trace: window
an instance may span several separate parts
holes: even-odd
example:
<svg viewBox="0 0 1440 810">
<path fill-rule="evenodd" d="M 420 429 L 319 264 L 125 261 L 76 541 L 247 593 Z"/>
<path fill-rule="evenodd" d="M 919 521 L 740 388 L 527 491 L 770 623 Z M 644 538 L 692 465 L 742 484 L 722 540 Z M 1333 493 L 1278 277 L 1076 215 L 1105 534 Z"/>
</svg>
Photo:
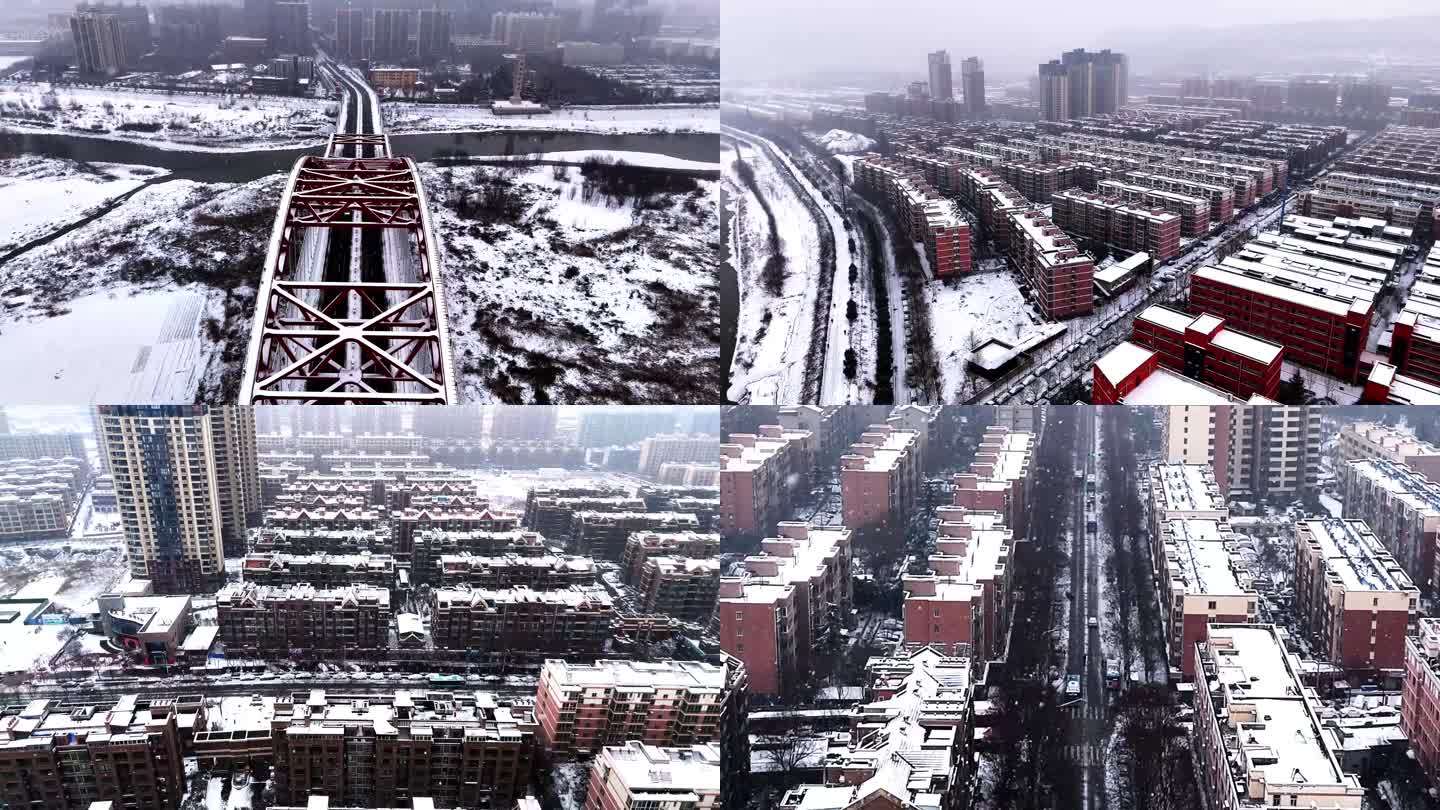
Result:
<svg viewBox="0 0 1440 810">
<path fill-rule="evenodd" d="M 1212 611 L 1217 609 L 1217 602 L 1212 600 L 1208 602 L 1208 609 Z"/>
</svg>

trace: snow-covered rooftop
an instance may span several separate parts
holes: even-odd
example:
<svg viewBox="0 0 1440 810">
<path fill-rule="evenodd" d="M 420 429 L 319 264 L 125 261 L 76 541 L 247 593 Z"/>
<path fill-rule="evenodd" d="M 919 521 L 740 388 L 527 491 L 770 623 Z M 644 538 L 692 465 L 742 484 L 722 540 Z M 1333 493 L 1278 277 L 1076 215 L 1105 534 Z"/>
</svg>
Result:
<svg viewBox="0 0 1440 810">
<path fill-rule="evenodd" d="M 1307 538 L 1317 545 L 1326 570 L 1337 577 L 1347 590 L 1386 591 L 1409 591 L 1414 589 L 1413 583 L 1364 521 L 1329 518 L 1307 520 L 1300 523 L 1298 529 L 1302 539 Z"/>
<path fill-rule="evenodd" d="M 1129 341 L 1122 341 L 1095 362 L 1095 367 L 1113 384 L 1125 379 L 1153 357 L 1154 352 Z"/>
<path fill-rule="evenodd" d="M 1239 401 L 1222 391 L 1160 366 L 1150 374 L 1134 389 L 1123 398 L 1126 405 L 1214 405 L 1235 404 Z"/>
</svg>

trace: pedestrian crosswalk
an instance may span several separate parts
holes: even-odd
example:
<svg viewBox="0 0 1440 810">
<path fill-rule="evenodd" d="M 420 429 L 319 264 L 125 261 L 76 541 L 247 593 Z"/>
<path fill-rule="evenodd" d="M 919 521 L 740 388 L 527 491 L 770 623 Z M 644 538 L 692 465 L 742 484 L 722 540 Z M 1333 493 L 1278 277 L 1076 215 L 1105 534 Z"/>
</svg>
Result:
<svg viewBox="0 0 1440 810">
<path fill-rule="evenodd" d="M 1074 761 L 1083 766 L 1095 766 L 1104 764 L 1105 749 L 1102 745 L 1079 744 L 1073 744 L 1065 746 L 1065 759 Z"/>
<path fill-rule="evenodd" d="M 1103 720 L 1107 717 L 1105 705 L 1084 703 L 1071 706 L 1067 710 L 1072 717 L 1081 718 L 1089 720 Z"/>
</svg>

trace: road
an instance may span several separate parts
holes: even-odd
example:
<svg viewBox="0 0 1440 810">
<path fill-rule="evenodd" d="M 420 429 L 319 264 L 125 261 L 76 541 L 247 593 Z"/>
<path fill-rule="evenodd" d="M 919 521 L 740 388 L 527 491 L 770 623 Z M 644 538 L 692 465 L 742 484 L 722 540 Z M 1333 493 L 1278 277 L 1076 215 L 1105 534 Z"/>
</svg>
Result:
<svg viewBox="0 0 1440 810">
<path fill-rule="evenodd" d="M 1074 467 L 1084 475 L 1084 482 L 1077 482 L 1077 496 L 1072 501 L 1073 536 L 1071 554 L 1071 609 L 1067 667 L 1067 674 L 1080 674 L 1082 678 L 1081 698 L 1067 707 L 1070 718 L 1068 754 L 1079 770 L 1082 810 L 1098 810 L 1105 806 L 1105 759 L 1109 730 L 1109 702 L 1104 680 L 1105 652 L 1099 626 L 1090 627 L 1090 617 L 1099 617 L 1099 578 L 1102 559 L 1095 532 L 1090 529 L 1088 518 L 1095 508 L 1094 491 L 1089 484 L 1098 474 L 1095 455 L 1097 423 L 1095 408 L 1079 407 Z"/>
</svg>

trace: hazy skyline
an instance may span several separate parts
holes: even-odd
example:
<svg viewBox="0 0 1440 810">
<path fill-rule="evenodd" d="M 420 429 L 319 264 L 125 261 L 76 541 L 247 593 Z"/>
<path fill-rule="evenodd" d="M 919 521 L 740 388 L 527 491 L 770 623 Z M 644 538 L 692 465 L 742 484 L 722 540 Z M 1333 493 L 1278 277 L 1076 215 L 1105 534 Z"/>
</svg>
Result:
<svg viewBox="0 0 1440 810">
<path fill-rule="evenodd" d="M 1123 0 L 1080 4 L 1038 0 L 1025 4 L 946 4 L 930 0 L 895 0 L 879 5 L 869 0 L 835 0 L 821 9 L 805 0 L 723 0 L 722 33 L 725 77 L 750 81 L 770 77 L 790 77 L 814 71 L 910 71 L 923 75 L 926 52 L 948 48 L 957 67 L 964 56 L 979 55 L 993 73 L 1020 73 L 1068 48 L 1124 48 L 1125 42 L 1146 31 L 1188 27 L 1209 28 L 1311 21 L 1371 19 L 1436 13 L 1433 0 L 1376 0 L 1365 5 L 1333 0 L 1255 4 L 1241 0 L 1222 0 L 1197 6 Z"/>
</svg>

